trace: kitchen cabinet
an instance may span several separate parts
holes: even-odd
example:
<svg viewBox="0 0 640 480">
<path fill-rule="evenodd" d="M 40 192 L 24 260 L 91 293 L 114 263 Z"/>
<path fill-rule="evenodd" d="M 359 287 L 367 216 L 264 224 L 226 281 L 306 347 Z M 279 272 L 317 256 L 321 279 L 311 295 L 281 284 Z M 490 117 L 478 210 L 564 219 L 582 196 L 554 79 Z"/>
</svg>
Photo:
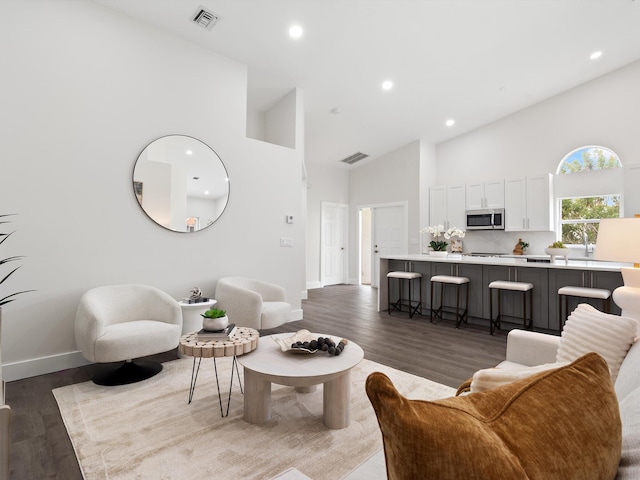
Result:
<svg viewBox="0 0 640 480">
<path fill-rule="evenodd" d="M 500 208 L 504 208 L 505 203 L 504 180 L 495 180 L 497 181 L 478 182 L 466 184 L 466 210 Z"/>
<path fill-rule="evenodd" d="M 430 188 L 429 195 L 429 225 L 443 225 L 445 229 L 457 227 L 464 230 L 466 225 L 465 216 L 465 184 L 455 185 L 435 186 Z"/>
<path fill-rule="evenodd" d="M 597 271 L 553 269 L 549 271 L 549 328 L 553 330 L 559 330 L 559 318 L 560 306 L 557 293 L 558 289 L 564 286 L 572 286 L 592 288 L 606 289 L 612 292 L 618 287 L 623 285 L 623 280 L 620 272 L 608 271 Z M 602 310 L 602 300 L 584 298 L 568 297 L 568 313 L 570 313 L 576 308 L 579 303 L 588 303 L 598 310 Z M 621 309 L 611 300 L 611 314 L 621 315 Z"/>
<path fill-rule="evenodd" d="M 553 210 L 553 191 L 551 174 L 539 175 L 505 181 L 505 231 L 552 231 L 554 219 Z"/>
<path fill-rule="evenodd" d="M 485 265 L 483 269 L 483 285 L 485 286 L 483 304 L 483 312 L 484 318 L 490 319 L 490 298 L 491 292 L 488 287 L 489 283 L 496 280 L 524 282 L 533 284 L 532 301 L 533 329 L 549 329 L 548 306 L 548 268 L 537 268 L 494 265 Z M 512 323 L 522 329 L 523 322 L 522 317 L 524 316 L 522 296 L 520 292 L 511 292 L 503 291 L 501 311 L 506 318 L 501 322 L 503 328 Z M 494 292 L 494 318 L 497 314 L 497 293 Z"/>
<path fill-rule="evenodd" d="M 432 262 L 432 266 L 431 275 L 446 275 L 464 277 L 469 278 L 470 282 L 468 287 L 469 292 L 468 317 L 473 317 L 479 319 L 483 319 L 483 270 L 482 265 L 442 263 Z M 444 301 L 444 305 L 451 307 L 455 307 L 456 303 L 456 289 L 450 286 L 445 288 Z M 434 302 L 438 307 L 440 304 L 440 285 L 434 288 Z M 426 283 L 429 289 L 426 294 L 428 298 L 429 309 L 431 308 L 430 299 L 430 282 L 428 278 Z M 460 303 L 463 307 L 465 303 L 463 291 L 465 287 L 461 287 L 461 298 Z M 456 315 L 449 315 L 444 318 L 452 318 Z"/>
</svg>

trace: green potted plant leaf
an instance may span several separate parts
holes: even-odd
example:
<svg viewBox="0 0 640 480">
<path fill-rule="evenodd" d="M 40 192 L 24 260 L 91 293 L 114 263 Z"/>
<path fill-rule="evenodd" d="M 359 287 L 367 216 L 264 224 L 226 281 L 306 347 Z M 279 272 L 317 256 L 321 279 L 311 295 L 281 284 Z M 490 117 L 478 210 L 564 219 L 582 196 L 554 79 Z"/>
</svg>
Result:
<svg viewBox="0 0 640 480">
<path fill-rule="evenodd" d="M 226 311 L 221 309 L 211 308 L 200 315 L 203 317 L 203 329 L 209 331 L 219 331 L 224 329 L 228 324 L 228 318 L 226 315 Z"/>
<path fill-rule="evenodd" d="M 10 302 L 14 301 L 16 296 L 20 294 L 29 292 L 34 290 L 28 290 L 12 293 L 0 298 L 0 312 L 2 306 Z M 7 273 L 0 274 L 0 286 L 19 269 L 21 265 L 18 265 Z M 20 260 L 23 256 L 13 256 L 1 259 L 0 260 L 0 267 L 4 267 L 6 264 Z M 8 233 L 0 233 L 0 245 L 6 241 L 14 232 Z M 0 224 L 10 223 L 8 220 L 0 220 Z M 0 218 L 11 216 L 12 214 L 0 215 Z"/>
</svg>

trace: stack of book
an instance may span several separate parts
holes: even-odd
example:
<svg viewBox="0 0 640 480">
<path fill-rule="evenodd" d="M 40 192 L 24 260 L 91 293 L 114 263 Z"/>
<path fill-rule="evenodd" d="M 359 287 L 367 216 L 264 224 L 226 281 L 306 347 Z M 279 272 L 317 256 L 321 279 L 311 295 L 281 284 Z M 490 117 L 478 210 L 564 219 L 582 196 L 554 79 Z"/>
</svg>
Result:
<svg viewBox="0 0 640 480">
<path fill-rule="evenodd" d="M 200 341 L 225 340 L 229 338 L 233 335 L 237 329 L 236 325 L 232 323 L 223 329 L 218 331 L 209 331 L 202 329 L 197 332 L 197 340 Z"/>
</svg>

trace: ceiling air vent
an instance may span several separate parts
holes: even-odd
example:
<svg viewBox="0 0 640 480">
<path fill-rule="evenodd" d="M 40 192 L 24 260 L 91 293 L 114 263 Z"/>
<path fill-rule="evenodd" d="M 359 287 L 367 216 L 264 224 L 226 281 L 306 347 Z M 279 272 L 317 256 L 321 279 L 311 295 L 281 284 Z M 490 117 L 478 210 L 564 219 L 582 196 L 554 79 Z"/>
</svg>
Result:
<svg viewBox="0 0 640 480">
<path fill-rule="evenodd" d="M 220 17 L 209 11 L 200 6 L 199 8 L 192 17 L 192 21 L 198 25 L 209 30 L 217 23 Z"/>
<path fill-rule="evenodd" d="M 359 152 L 358 152 L 340 161 L 342 162 L 351 165 L 363 159 L 368 157 L 369 155 Z"/>
</svg>

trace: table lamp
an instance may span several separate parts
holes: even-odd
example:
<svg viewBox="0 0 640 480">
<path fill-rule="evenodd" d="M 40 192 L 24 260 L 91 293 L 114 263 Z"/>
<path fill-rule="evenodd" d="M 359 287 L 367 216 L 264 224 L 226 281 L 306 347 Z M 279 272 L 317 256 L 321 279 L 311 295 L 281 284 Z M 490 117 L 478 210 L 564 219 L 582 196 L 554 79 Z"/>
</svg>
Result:
<svg viewBox="0 0 640 480">
<path fill-rule="evenodd" d="M 616 289 L 612 295 L 614 302 L 622 309 L 622 315 L 640 320 L 640 214 L 632 218 L 622 218 L 602 219 L 599 226 L 594 259 L 608 261 L 634 264 L 633 267 L 621 267 L 624 285 Z"/>
</svg>

